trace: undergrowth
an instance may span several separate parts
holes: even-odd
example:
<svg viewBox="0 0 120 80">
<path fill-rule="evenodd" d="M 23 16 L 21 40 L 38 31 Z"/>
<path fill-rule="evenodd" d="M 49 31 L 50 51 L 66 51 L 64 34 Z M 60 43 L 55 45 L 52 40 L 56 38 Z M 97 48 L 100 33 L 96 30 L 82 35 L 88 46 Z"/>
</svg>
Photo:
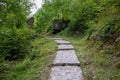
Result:
<svg viewBox="0 0 120 80">
<path fill-rule="evenodd" d="M 108 54 L 104 52 L 105 51 L 100 49 L 100 44 L 102 44 L 102 42 L 96 42 L 95 44 L 93 40 L 87 40 L 86 37 L 74 37 L 68 36 L 70 37 L 66 36 L 68 37 L 64 36 L 63 36 L 61 37 L 71 42 L 75 48 L 75 50 L 79 60 L 80 60 L 81 64 L 80 66 L 82 69 L 84 77 L 85 80 L 119 80 L 120 78 L 120 70 L 117 66 L 116 68 L 116 62 L 117 64 L 120 60 L 120 58 L 119 57 L 114 55 L 115 54 Z"/>
<path fill-rule="evenodd" d="M 56 48 L 56 43 L 51 40 L 50 38 L 46 37 L 44 37 L 40 38 L 42 37 L 38 38 L 32 41 L 31 44 L 32 42 L 32 47 L 30 48 L 32 48 L 30 52 L 30 55 L 27 56 L 23 59 L 16 61 L 4 61 L 3 65 L 5 66 L 3 67 L 1 72 L 0 73 L 0 79 L 3 80 L 46 80 L 48 79 L 51 66 L 52 63 L 55 56 Z M 52 44 L 52 48 L 51 46 Z"/>
</svg>

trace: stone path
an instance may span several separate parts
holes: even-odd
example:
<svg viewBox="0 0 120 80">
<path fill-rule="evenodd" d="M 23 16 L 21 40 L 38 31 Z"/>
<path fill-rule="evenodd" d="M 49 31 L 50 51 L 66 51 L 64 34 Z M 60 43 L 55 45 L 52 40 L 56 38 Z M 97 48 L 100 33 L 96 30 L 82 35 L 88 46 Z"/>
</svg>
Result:
<svg viewBox="0 0 120 80">
<path fill-rule="evenodd" d="M 59 38 L 51 38 L 54 39 L 58 44 L 58 49 L 56 57 L 54 61 L 53 66 L 51 70 L 51 72 L 49 80 L 83 80 L 82 71 L 79 66 L 80 64 L 80 62 L 77 57 L 75 53 L 74 48 L 70 43 L 70 42 L 63 40 Z"/>
<path fill-rule="evenodd" d="M 62 44 L 70 44 L 70 42 L 63 40 L 62 40 L 58 38 L 57 41 L 55 38 L 55 40 L 59 45 Z"/>
<path fill-rule="evenodd" d="M 63 44 L 62 45 L 58 45 L 58 50 L 73 50 L 75 48 L 71 45 L 67 45 Z"/>
<path fill-rule="evenodd" d="M 78 60 L 76 54 L 75 56 L 75 51 L 73 50 L 63 50 L 65 51 L 60 50 L 59 52 L 58 50 L 54 63 L 54 65 L 79 65 L 80 63 Z"/>
</svg>

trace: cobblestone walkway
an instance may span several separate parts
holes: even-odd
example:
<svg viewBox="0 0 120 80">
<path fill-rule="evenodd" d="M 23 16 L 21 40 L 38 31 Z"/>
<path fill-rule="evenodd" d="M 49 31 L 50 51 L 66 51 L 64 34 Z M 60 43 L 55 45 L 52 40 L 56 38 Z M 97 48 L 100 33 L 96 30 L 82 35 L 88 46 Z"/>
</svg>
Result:
<svg viewBox="0 0 120 80">
<path fill-rule="evenodd" d="M 82 71 L 79 66 L 80 64 L 80 62 L 77 57 L 75 53 L 74 48 L 70 43 L 70 42 L 63 40 L 59 38 L 51 38 L 54 39 L 58 44 L 58 49 L 56 57 L 54 61 L 53 66 L 51 70 L 51 72 L 49 80 L 83 80 Z"/>
</svg>

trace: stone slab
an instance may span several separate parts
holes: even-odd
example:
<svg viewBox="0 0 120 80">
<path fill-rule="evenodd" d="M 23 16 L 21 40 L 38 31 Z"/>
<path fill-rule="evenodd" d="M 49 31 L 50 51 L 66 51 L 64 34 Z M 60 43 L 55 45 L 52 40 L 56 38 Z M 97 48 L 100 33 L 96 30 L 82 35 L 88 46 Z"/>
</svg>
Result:
<svg viewBox="0 0 120 80">
<path fill-rule="evenodd" d="M 71 45 L 58 45 L 58 50 L 73 50 L 75 48 Z"/>
<path fill-rule="evenodd" d="M 74 50 L 62 50 L 64 51 L 61 50 L 59 51 L 58 51 L 55 59 L 53 65 L 57 65 L 55 66 L 60 65 L 62 66 L 63 65 L 80 65 L 80 63 L 76 55 Z"/>
<path fill-rule="evenodd" d="M 63 40 L 54 40 L 59 44 L 70 44 L 70 42 Z"/>
<path fill-rule="evenodd" d="M 82 72 L 80 68 L 77 66 L 59 66 L 55 67 L 52 67 L 50 76 L 49 80 L 83 80 Z"/>
<path fill-rule="evenodd" d="M 54 40 L 63 40 L 60 38 L 51 38 Z"/>
</svg>

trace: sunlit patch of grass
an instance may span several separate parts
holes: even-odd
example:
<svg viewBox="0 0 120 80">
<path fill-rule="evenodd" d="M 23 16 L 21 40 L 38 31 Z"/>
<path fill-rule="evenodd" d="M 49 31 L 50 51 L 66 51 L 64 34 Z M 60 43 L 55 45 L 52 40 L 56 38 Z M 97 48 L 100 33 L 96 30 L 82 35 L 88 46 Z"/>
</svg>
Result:
<svg viewBox="0 0 120 80">
<path fill-rule="evenodd" d="M 33 41 L 32 42 L 32 49 L 29 55 L 27 56 L 26 57 L 24 60 L 18 61 L 13 61 L 12 63 L 10 62 L 6 62 L 6 67 L 8 67 L 8 69 L 4 70 L 7 71 L 2 74 L 3 76 L 3 80 L 47 80 L 49 76 L 51 65 L 53 62 L 55 55 L 57 49 L 56 48 L 57 45 L 56 42 L 55 42 L 49 38 L 47 37 L 41 37 L 43 38 L 38 38 Z"/>
</svg>

